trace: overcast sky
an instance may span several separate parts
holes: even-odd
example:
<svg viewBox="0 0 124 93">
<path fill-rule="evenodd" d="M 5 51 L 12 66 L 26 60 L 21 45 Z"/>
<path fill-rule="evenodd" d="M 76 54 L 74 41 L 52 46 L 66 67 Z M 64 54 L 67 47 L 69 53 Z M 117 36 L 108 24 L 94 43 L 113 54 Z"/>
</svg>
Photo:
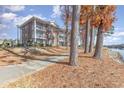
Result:
<svg viewBox="0 0 124 93">
<path fill-rule="evenodd" d="M 0 25 L 0 39 L 6 38 L 10 38 L 15 39 L 16 37 L 17 30 L 16 25 L 19 24 L 20 24 L 27 20 L 33 16 L 36 16 L 45 20 L 52 21 L 54 20 L 60 27 L 63 27 L 63 21 L 61 19 L 60 15 L 59 6 L 48 6 L 44 5 L 40 6 L 36 6 L 32 5 L 34 6 L 0 6 L 0 23 L 3 23 L 1 24 Z M 114 24 L 115 28 L 114 34 L 110 36 L 104 38 L 104 43 L 105 45 L 112 44 L 119 44 L 124 43 L 124 6 L 117 6 L 116 14 L 117 20 Z"/>
</svg>

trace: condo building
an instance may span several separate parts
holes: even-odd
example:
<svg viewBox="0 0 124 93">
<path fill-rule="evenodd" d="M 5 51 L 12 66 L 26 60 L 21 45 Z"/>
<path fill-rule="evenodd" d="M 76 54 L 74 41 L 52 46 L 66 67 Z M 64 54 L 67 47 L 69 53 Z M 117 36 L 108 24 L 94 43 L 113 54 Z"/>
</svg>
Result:
<svg viewBox="0 0 124 93">
<path fill-rule="evenodd" d="M 52 46 L 63 46 L 65 43 L 65 30 L 58 27 L 54 22 L 46 21 L 43 20 L 37 17 L 33 17 L 31 18 L 22 24 L 18 26 L 19 32 L 20 32 L 19 37 L 19 42 L 23 45 L 27 44 L 28 41 L 32 41 L 32 43 L 38 43 L 43 44 L 43 46 L 51 45 Z"/>
</svg>

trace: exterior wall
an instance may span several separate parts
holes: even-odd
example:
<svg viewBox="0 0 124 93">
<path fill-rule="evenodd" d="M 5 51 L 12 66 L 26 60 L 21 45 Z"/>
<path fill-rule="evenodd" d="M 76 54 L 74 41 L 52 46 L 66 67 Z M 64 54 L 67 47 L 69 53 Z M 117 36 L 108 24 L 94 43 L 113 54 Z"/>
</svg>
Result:
<svg viewBox="0 0 124 93">
<path fill-rule="evenodd" d="M 26 44 L 29 40 L 32 40 L 32 35 L 33 31 L 32 27 L 33 29 L 32 25 L 33 27 L 33 23 L 31 22 L 20 28 L 21 30 L 21 35 L 22 39 L 21 37 L 22 41 L 22 44 Z"/>
<path fill-rule="evenodd" d="M 65 42 L 65 34 L 64 33 L 60 31 L 59 34 L 58 38 L 59 36 L 59 45 L 64 46 Z"/>
<path fill-rule="evenodd" d="M 21 34 L 20 32 L 21 37 L 20 35 L 21 39 L 20 39 L 22 43 L 22 44 L 26 44 L 28 40 L 29 42 L 29 40 L 33 41 L 34 44 L 36 42 L 41 44 L 41 42 L 44 46 L 49 45 L 56 46 L 60 45 L 64 45 L 64 35 L 62 37 L 62 34 L 65 34 L 59 29 L 58 29 L 54 26 L 53 26 L 50 24 L 46 24 L 42 22 L 36 18 L 33 19 L 29 22 L 21 26 L 20 28 Z"/>
<path fill-rule="evenodd" d="M 36 35 L 35 39 L 36 37 L 36 42 L 41 43 L 45 46 L 46 44 L 46 31 L 47 33 L 46 25 L 36 22 Z"/>
<path fill-rule="evenodd" d="M 52 31 L 51 26 L 48 25 L 47 27 L 46 38 L 46 44 L 48 45 L 52 45 L 53 43 L 53 35 L 51 29 Z"/>
</svg>

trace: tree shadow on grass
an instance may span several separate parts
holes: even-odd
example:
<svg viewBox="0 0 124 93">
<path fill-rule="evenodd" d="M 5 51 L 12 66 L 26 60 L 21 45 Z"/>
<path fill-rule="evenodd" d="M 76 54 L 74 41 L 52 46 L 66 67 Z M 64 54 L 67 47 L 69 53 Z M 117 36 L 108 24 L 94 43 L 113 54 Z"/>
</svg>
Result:
<svg viewBox="0 0 124 93">
<path fill-rule="evenodd" d="M 52 48 L 52 50 L 48 48 L 43 48 L 41 49 L 47 50 L 47 51 L 52 53 L 56 53 L 56 50 L 55 52 Z"/>
<path fill-rule="evenodd" d="M 61 62 L 61 59 L 60 62 L 56 61 L 49 60 L 50 58 L 41 59 L 39 58 L 35 58 L 31 56 L 29 56 L 21 55 L 10 50 L 5 48 L 3 48 L 4 50 L 9 52 L 19 57 L 21 57 L 25 59 L 25 60 L 30 59 L 28 60 L 33 60 L 44 61 L 52 63 L 63 64 L 69 64 L 66 62 Z M 67 56 L 69 55 L 65 55 L 64 53 L 64 55 L 60 55 L 56 54 L 58 55 L 54 54 L 39 54 L 42 56 Z"/>
<path fill-rule="evenodd" d="M 65 65 L 69 65 L 69 62 L 62 62 L 62 60 L 56 61 L 52 61 L 45 59 L 39 61 L 46 61 L 52 63 L 61 64 Z"/>
<path fill-rule="evenodd" d="M 93 56 L 88 56 L 80 55 L 77 57 L 88 58 L 93 58 Z"/>
<path fill-rule="evenodd" d="M 26 58 L 30 58 L 28 59 L 32 58 L 28 56 L 28 57 L 24 55 L 21 55 L 10 50 L 5 48 L 2 48 L 6 51 L 19 57 Z"/>
<path fill-rule="evenodd" d="M 60 53 L 65 53 L 62 51 L 66 49 L 62 49 L 52 48 L 53 49 L 47 48 L 41 48 L 43 49 L 49 51 L 47 52 L 55 53 L 59 52 Z"/>
</svg>

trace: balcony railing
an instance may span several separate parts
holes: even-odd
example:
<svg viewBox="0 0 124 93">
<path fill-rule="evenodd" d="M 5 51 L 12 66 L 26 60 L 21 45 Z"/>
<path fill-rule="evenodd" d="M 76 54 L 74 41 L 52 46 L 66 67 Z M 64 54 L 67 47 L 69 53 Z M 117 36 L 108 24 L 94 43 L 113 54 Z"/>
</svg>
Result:
<svg viewBox="0 0 124 93">
<path fill-rule="evenodd" d="M 44 32 L 46 32 L 46 30 L 44 29 L 36 28 L 36 30 Z"/>
<path fill-rule="evenodd" d="M 37 35 L 36 38 L 42 39 L 46 39 L 46 35 Z"/>
</svg>

